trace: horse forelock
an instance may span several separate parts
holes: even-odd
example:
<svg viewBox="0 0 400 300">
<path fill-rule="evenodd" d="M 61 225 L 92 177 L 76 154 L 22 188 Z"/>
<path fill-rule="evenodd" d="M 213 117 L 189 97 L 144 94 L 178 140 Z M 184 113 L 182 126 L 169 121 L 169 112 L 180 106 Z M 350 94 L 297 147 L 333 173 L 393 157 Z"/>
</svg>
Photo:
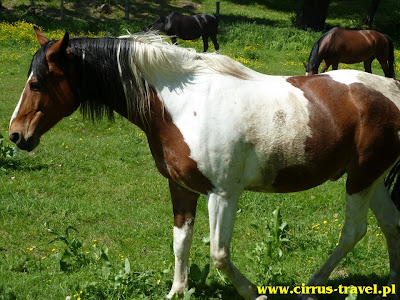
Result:
<svg viewBox="0 0 400 300">
<path fill-rule="evenodd" d="M 47 72 L 48 72 L 48 64 L 46 58 L 46 54 L 49 49 L 54 43 L 56 41 L 50 41 L 42 46 L 35 54 L 32 59 L 30 67 L 27 75 L 28 77 L 32 74 L 36 77 L 38 82 L 42 85 L 46 85 L 46 80 L 45 80 Z"/>
</svg>

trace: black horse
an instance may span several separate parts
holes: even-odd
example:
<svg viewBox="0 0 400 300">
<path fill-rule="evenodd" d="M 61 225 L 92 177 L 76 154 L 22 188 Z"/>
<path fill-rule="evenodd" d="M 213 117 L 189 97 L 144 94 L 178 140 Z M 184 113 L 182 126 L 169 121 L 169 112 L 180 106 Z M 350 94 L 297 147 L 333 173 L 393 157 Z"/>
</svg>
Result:
<svg viewBox="0 0 400 300">
<path fill-rule="evenodd" d="M 208 48 L 208 38 L 210 37 L 217 52 L 219 49 L 219 45 L 217 41 L 217 37 L 219 20 L 219 15 L 205 14 L 200 14 L 189 16 L 183 15 L 177 12 L 173 12 L 167 16 L 160 16 L 154 23 L 147 27 L 148 30 L 160 31 L 171 37 L 172 44 L 176 44 L 178 38 L 185 40 L 193 40 L 198 38 L 201 36 L 203 40 L 204 50 L 202 51 L 206 52 Z"/>
</svg>

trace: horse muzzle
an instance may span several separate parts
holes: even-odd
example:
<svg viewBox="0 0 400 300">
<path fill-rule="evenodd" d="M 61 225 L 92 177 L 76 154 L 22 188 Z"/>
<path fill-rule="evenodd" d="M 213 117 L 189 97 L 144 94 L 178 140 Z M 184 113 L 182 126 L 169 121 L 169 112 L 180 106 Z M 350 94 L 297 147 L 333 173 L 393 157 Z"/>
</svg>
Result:
<svg viewBox="0 0 400 300">
<path fill-rule="evenodd" d="M 41 139 L 32 135 L 27 138 L 24 137 L 22 133 L 16 132 L 12 132 L 9 137 L 12 142 L 15 143 L 18 148 L 29 152 L 36 148 L 39 144 Z"/>
</svg>

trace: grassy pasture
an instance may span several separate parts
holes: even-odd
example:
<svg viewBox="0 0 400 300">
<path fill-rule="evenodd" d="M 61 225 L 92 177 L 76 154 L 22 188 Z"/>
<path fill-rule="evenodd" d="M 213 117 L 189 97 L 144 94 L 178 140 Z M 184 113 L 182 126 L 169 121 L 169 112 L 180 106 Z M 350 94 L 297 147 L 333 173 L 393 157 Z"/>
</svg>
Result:
<svg viewBox="0 0 400 300">
<path fill-rule="evenodd" d="M 83 119 L 78 112 L 62 121 L 42 138 L 41 145 L 32 153 L 20 153 L 11 159 L 0 158 L 0 299 L 161 299 L 168 293 L 173 275 L 172 226 L 172 212 L 166 180 L 157 172 L 143 133 L 119 116 L 112 124 L 106 120 L 94 123 Z M 300 285 L 307 282 L 311 274 L 319 268 L 336 245 L 344 218 L 344 179 L 329 183 L 301 193 L 275 195 L 251 193 L 244 193 L 240 201 L 232 245 L 232 260 L 257 285 Z M 300 31 L 291 27 L 299 1 L 244 1 L 221 2 L 221 24 L 224 34 L 219 36 L 221 52 L 258 71 L 270 74 L 301 75 L 304 71 L 302 62 L 307 60 L 311 47 L 321 33 Z M 86 18 L 83 10 L 77 19 L 70 16 L 77 8 L 67 6 L 67 20 L 61 22 L 41 16 L 22 15 L 30 1 L 2 1 L 5 7 L 16 6 L 14 13 L 0 16 L 8 22 L 0 24 L 0 133 L 6 136 L 9 120 L 25 83 L 31 57 L 37 48 L 31 25 L 25 22 L 10 24 L 20 18 L 39 25 L 50 38 L 60 38 L 67 29 L 74 35 L 112 35 L 123 34 L 125 28 L 133 33 L 152 21 L 157 13 L 180 8 L 180 1 L 163 2 L 159 5 L 144 2 L 134 5 L 137 13 L 130 23 L 116 20 L 123 17 L 123 11 L 115 9 L 115 18 L 97 15 L 101 22 Z M 386 243 L 371 213 L 368 217 L 368 233 L 332 274 L 329 286 L 385 284 L 388 276 L 388 261 Z M 211 266 L 209 274 L 203 277 L 200 272 L 212 264 L 209 254 L 208 235 L 208 217 L 206 201 L 203 197 L 199 202 L 191 258 L 191 287 L 195 288 L 193 299 L 239 299 L 231 284 Z M 327 23 L 330 27 L 340 25 L 352 28 L 360 27 L 360 16 L 364 12 L 365 1 L 351 0 L 352 10 L 343 9 L 343 2 L 333 1 Z M 289 242 L 283 244 L 281 258 L 275 250 L 268 256 L 265 247 L 269 231 L 265 228 L 272 218 L 272 213 L 279 205 L 284 222 L 289 224 L 287 235 Z M 398 1 L 382 3 L 376 17 L 377 28 L 390 30 L 392 24 L 396 25 L 400 12 Z M 215 2 L 201 1 L 198 12 L 215 12 Z M 61 239 L 51 242 L 57 237 L 66 237 L 76 251 L 69 257 L 64 256 L 67 247 Z M 396 29 L 388 32 L 395 40 L 397 62 L 400 62 L 400 40 Z M 202 50 L 202 41 L 188 42 L 178 41 L 181 45 Z M 56 14 L 56 1 L 47 1 L 49 12 Z M 372 72 L 383 75 L 380 67 L 375 63 Z M 79 231 L 69 230 L 68 238 L 65 231 L 71 225 Z M 270 296 L 269 299 L 286 299 L 281 296 Z M 350 66 L 362 70 L 362 64 Z M 130 271 L 127 267 L 126 259 L 130 261 Z M 335 294 L 332 299 L 344 299 Z M 360 295 L 357 299 L 370 299 Z"/>
</svg>

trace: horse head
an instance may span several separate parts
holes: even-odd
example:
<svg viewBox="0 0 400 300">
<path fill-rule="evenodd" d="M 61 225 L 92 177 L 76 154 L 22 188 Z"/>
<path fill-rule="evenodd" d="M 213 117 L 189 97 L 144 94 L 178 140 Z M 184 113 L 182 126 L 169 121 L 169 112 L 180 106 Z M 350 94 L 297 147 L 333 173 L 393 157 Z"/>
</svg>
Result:
<svg viewBox="0 0 400 300">
<path fill-rule="evenodd" d="M 311 75 L 318 74 L 318 69 L 316 65 L 314 63 L 313 65 L 307 64 L 303 62 L 303 64 L 305 68 L 306 72 L 305 73 L 306 76 Z"/>
<path fill-rule="evenodd" d="M 73 113 L 79 105 L 75 99 L 73 91 L 71 87 L 71 82 L 67 79 L 66 72 L 73 72 L 68 66 L 68 62 L 71 58 L 68 52 L 69 36 L 67 32 L 63 38 L 57 41 L 50 41 L 35 27 L 36 37 L 41 46 L 33 57 L 29 73 L 29 77 L 10 121 L 10 129 L 9 127 L 10 140 L 23 150 L 31 151 L 39 145 L 40 137 L 63 118 Z"/>
<path fill-rule="evenodd" d="M 159 31 L 164 32 L 166 31 L 167 17 L 165 16 L 160 16 L 160 17 L 145 29 L 145 31 Z"/>
</svg>

